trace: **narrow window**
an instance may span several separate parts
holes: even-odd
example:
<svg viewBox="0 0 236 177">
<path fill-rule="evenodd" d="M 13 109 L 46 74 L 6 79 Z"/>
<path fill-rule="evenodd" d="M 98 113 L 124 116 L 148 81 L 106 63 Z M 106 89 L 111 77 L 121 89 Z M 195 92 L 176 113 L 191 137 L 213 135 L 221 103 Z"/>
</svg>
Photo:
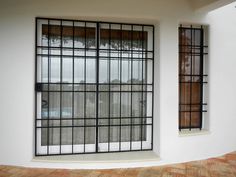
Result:
<svg viewBox="0 0 236 177">
<path fill-rule="evenodd" d="M 207 111 L 205 108 L 206 104 L 204 101 L 204 87 L 207 82 L 206 81 L 205 67 L 207 52 L 206 53 L 207 48 L 205 36 L 206 32 L 206 27 L 202 26 L 198 27 L 194 26 L 185 26 L 181 25 L 179 28 L 179 130 L 186 129 L 190 130 L 194 128 L 201 129 L 203 128 L 203 113 Z"/>
<path fill-rule="evenodd" d="M 154 54 L 153 47 L 154 27 L 150 25 L 99 22 L 37 18 L 36 23 L 36 107 L 35 148 L 36 155 L 80 154 L 89 153 L 152 150 L 153 105 L 153 66 Z"/>
</svg>

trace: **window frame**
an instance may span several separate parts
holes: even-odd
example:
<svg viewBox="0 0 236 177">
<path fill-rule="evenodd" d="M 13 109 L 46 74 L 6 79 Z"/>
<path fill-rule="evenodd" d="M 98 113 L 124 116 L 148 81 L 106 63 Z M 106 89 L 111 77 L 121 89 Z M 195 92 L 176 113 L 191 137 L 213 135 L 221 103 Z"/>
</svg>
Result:
<svg viewBox="0 0 236 177">
<path fill-rule="evenodd" d="M 155 30 L 154 25 L 122 23 L 106 22 L 87 21 L 75 20 L 62 19 L 46 18 L 40 18 L 36 17 L 35 52 L 35 71 L 35 108 L 36 112 L 35 117 L 35 156 L 53 155 L 74 154 L 102 153 L 117 152 L 138 151 L 153 150 L 153 107 L 154 99 L 153 101 L 154 87 L 154 32 Z M 51 21 L 60 21 L 60 27 L 63 28 L 62 22 L 66 21 L 73 22 L 73 32 L 75 22 L 89 23 L 96 24 L 96 39 L 99 39 L 99 29 L 101 29 L 100 24 L 114 24 L 122 26 L 124 25 L 136 26 L 148 27 L 152 28 L 152 50 L 149 51 L 148 49 L 144 50 L 142 48 L 142 56 L 144 52 L 152 54 L 151 58 L 152 62 L 151 69 L 152 69 L 151 76 L 151 83 L 149 84 L 151 87 L 151 91 L 149 91 L 153 97 L 148 99 L 151 101 L 151 116 L 147 116 L 146 119 L 150 117 L 151 121 L 150 125 L 146 134 L 147 139 L 146 141 L 142 141 L 133 142 L 131 137 L 130 145 L 130 149 L 124 150 L 113 150 L 103 151 L 99 151 L 99 143 L 102 147 L 108 146 L 109 147 L 115 144 L 120 143 L 119 147 L 120 146 L 128 142 L 119 142 L 98 143 L 98 128 L 99 130 L 98 121 L 99 117 L 96 114 L 96 123 L 95 127 L 96 131 L 96 135 L 95 152 L 94 151 L 94 147 L 89 144 L 78 145 L 78 147 L 74 147 L 73 138 L 72 139 L 72 145 L 61 145 L 61 123 L 62 119 L 61 112 L 60 108 L 60 145 L 50 145 L 48 142 L 47 146 L 42 146 L 41 138 L 41 133 L 38 132 L 39 128 L 42 131 L 42 127 L 38 128 L 38 121 L 40 120 L 42 126 L 42 115 L 39 116 L 39 112 L 41 112 L 41 105 L 38 104 L 38 93 L 42 92 L 43 86 L 41 82 L 38 82 L 38 73 L 40 69 L 38 67 L 38 49 L 43 46 L 38 46 L 38 21 L 47 20 L 49 26 Z M 96 40 L 96 53 L 96 69 L 100 70 L 99 69 L 99 61 L 100 57 L 99 53 L 100 49 L 98 40 Z M 98 99 L 99 75 L 97 70 L 96 87 L 96 103 L 98 103 Z M 141 148 L 133 149 L 132 150 L 132 146 L 136 147 L 135 143 L 136 144 L 141 143 Z M 49 120 L 49 111 L 48 113 L 47 126 L 43 128 L 47 128 L 49 133 Z M 151 143 L 151 148 L 145 148 L 146 144 Z M 141 118 L 141 127 L 149 124 L 143 124 L 142 120 L 145 118 Z M 61 84 L 62 78 L 60 78 L 60 93 L 62 88 Z M 131 133 L 132 131 L 132 126 L 135 126 L 135 124 L 132 125 L 132 118 L 131 120 Z M 132 94 L 132 86 L 133 84 L 131 80 L 131 96 Z M 142 81 L 142 89 L 145 84 Z M 98 110 L 98 104 L 96 104 L 96 110 Z M 74 56 L 74 47 L 73 45 L 73 58 Z M 48 43 L 48 53 L 50 46 Z M 81 152 L 82 147 L 85 151 Z M 63 36 L 61 31 L 61 40 Z M 74 31 L 73 33 L 73 41 L 74 39 Z M 62 43 L 60 48 L 62 51 Z M 48 80 L 48 88 L 50 83 Z M 74 88 L 74 80 L 73 82 L 73 90 Z M 129 50 L 133 53 L 134 50 Z M 144 60 L 144 57 L 141 58 Z M 144 91 L 142 90 L 142 94 Z M 131 114 L 131 118 L 133 117 Z M 49 59 L 49 52 L 48 57 Z M 49 74 L 49 68 L 48 71 Z M 132 97 L 131 100 L 132 103 Z M 73 120 L 74 123 L 74 117 Z"/>
<path fill-rule="evenodd" d="M 189 130 L 189 131 L 197 129 L 201 130 L 206 127 L 205 122 L 206 122 L 205 118 L 205 114 L 207 112 L 206 93 L 206 89 L 207 79 L 208 75 L 206 74 L 208 51 L 208 42 L 207 37 L 208 39 L 207 31 L 208 27 L 204 25 L 196 25 L 180 24 L 178 29 L 179 45 L 179 70 L 178 68 L 179 77 L 179 131 L 184 130 Z M 184 57 L 190 57 L 190 74 L 183 74 L 182 67 L 182 61 Z M 199 121 L 198 125 L 193 125 L 192 114 L 199 113 L 198 117 Z M 198 70 L 199 74 L 194 73 L 195 67 L 193 63 L 196 62 L 197 56 L 201 60 L 198 62 L 199 66 Z M 190 31 L 190 44 L 184 44 L 183 40 L 187 40 L 182 38 L 187 38 L 186 31 Z M 182 88 L 186 84 L 190 84 L 189 93 L 183 91 Z M 183 123 L 183 119 L 186 119 L 186 112 L 190 114 L 187 117 L 189 118 L 189 122 L 187 122 L 187 126 L 182 125 Z M 195 31 L 200 32 L 200 37 L 196 40 Z M 195 100 L 199 98 L 199 103 L 192 103 L 195 95 Z M 187 103 L 181 100 L 189 97 L 190 101 Z M 194 90 L 194 83 L 196 88 L 196 84 L 198 88 L 199 87 L 198 91 Z M 197 40 L 201 40 L 197 46 Z M 186 81 L 187 78 L 190 78 L 190 81 Z M 197 109 L 193 110 L 196 105 Z M 199 79 L 194 82 L 197 78 Z M 182 118 L 182 113 L 184 115 Z M 184 36 L 181 34 L 184 33 Z"/>
</svg>

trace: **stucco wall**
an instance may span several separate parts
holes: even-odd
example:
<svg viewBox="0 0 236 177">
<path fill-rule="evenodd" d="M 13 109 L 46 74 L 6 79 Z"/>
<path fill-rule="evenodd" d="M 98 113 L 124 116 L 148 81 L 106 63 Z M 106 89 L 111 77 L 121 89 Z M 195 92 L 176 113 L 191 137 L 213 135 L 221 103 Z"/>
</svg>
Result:
<svg viewBox="0 0 236 177">
<path fill-rule="evenodd" d="M 234 79 L 236 62 L 235 58 L 236 26 L 235 9 L 232 4 L 209 14 L 199 14 L 191 12 L 191 6 L 184 0 L 122 0 L 118 1 L 110 0 L 70 0 L 34 1 L 26 0 L 20 1 L 12 0 L 1 2 L 0 9 L 0 120 L 0 164 L 48 167 L 77 168 L 99 168 L 156 165 L 186 161 L 205 158 L 222 154 L 236 149 L 236 135 L 235 131 L 236 121 L 236 111 L 234 101 L 236 97 L 236 80 Z M 59 18 L 125 22 L 154 24 L 156 29 L 155 34 L 155 64 L 154 131 L 154 151 L 161 156 L 161 160 L 156 162 L 145 162 L 114 164 L 107 164 L 49 163 L 32 162 L 34 150 L 34 74 L 35 60 L 34 56 L 35 30 L 35 16 L 42 17 L 54 17 Z M 179 137 L 178 130 L 178 34 L 177 27 L 180 22 L 185 22 L 209 24 L 210 35 L 209 76 L 209 108 L 208 106 L 210 124 L 209 128 L 210 134 L 187 137 Z"/>
</svg>

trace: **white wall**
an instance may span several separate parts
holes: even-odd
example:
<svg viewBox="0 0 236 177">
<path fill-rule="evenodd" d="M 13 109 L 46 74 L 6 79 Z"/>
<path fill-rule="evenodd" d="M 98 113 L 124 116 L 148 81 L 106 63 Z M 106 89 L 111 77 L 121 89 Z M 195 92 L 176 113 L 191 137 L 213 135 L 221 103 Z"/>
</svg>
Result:
<svg viewBox="0 0 236 177">
<path fill-rule="evenodd" d="M 60 0 L 49 1 L 45 0 L 37 1 L 24 0 L 20 1 L 10 0 L 0 3 L 0 120 L 0 164 L 13 165 L 71 168 L 100 168 L 155 165 L 187 161 L 215 156 L 236 150 L 236 135 L 235 131 L 236 121 L 236 111 L 234 101 L 236 97 L 236 81 L 234 77 L 236 73 L 235 67 L 236 63 L 235 55 L 236 31 L 236 12 L 234 6 L 230 5 L 206 15 L 193 13 L 189 4 L 184 0 L 175 1 L 171 0 L 102 0 L 98 1 L 92 0 L 70 0 L 66 1 Z M 155 126 L 154 135 L 154 151 L 160 155 L 161 160 L 157 162 L 137 163 L 108 164 L 104 163 L 100 164 L 54 163 L 40 163 L 31 161 L 34 154 L 34 76 L 35 60 L 34 56 L 35 30 L 35 16 L 48 17 L 86 19 L 96 20 L 154 24 L 156 28 L 155 37 L 155 103 L 154 122 Z M 177 27 L 180 22 L 185 22 L 210 24 L 210 28 L 209 87 L 209 104 L 210 134 L 190 137 L 179 137 L 178 132 L 178 34 Z"/>
</svg>

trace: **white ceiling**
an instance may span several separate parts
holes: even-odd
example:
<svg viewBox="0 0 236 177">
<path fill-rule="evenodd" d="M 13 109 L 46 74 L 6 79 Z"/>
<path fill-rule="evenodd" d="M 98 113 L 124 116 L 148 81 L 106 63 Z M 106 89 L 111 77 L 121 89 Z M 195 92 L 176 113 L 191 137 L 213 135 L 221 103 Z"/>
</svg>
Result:
<svg viewBox="0 0 236 177">
<path fill-rule="evenodd" d="M 188 0 L 193 8 L 194 10 L 199 11 L 210 11 L 221 7 L 236 1 L 236 0 Z"/>
</svg>

